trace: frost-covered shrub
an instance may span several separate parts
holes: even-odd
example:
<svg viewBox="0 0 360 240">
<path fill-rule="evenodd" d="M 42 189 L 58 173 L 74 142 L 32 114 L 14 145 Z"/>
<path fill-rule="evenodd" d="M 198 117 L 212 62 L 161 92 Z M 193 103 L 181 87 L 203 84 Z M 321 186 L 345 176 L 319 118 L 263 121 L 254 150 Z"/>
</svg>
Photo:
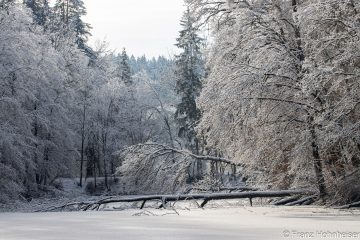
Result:
<svg viewBox="0 0 360 240">
<path fill-rule="evenodd" d="M 360 171 L 356 171 L 334 182 L 330 186 L 330 193 L 333 194 L 334 198 L 337 202 L 335 203 L 342 204 L 347 204 L 360 201 L 360 181 L 359 183 L 360 175 Z"/>
</svg>

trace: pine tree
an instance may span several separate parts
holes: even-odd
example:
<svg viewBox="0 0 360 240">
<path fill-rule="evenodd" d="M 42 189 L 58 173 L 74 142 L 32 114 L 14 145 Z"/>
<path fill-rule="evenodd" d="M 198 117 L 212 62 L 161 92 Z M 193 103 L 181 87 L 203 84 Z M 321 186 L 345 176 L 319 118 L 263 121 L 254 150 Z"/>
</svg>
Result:
<svg viewBox="0 0 360 240">
<path fill-rule="evenodd" d="M 38 24 L 42 26 L 44 26 L 49 16 L 50 12 L 49 4 L 48 0 L 24 0 L 24 4 L 29 8 L 32 10 L 34 21 Z"/>
<path fill-rule="evenodd" d="M 132 77 L 131 70 L 129 62 L 130 61 L 125 48 L 124 48 L 120 56 L 119 56 L 118 75 L 118 76 L 121 80 L 123 82 L 128 86 L 132 84 Z"/>
<path fill-rule="evenodd" d="M 54 8 L 55 14 L 61 21 L 64 24 L 71 30 L 75 32 L 76 39 L 76 43 L 80 49 L 81 49 L 90 56 L 93 52 L 86 44 L 88 38 L 91 34 L 90 33 L 91 28 L 90 24 L 83 22 L 82 17 L 87 14 L 86 8 L 82 0 L 57 0 Z"/>
<path fill-rule="evenodd" d="M 195 127 L 200 118 L 201 114 L 196 104 L 196 98 L 199 96 L 202 86 L 201 80 L 204 75 L 204 63 L 201 52 L 201 48 L 204 40 L 198 36 L 199 29 L 195 25 L 195 20 L 191 15 L 188 9 L 180 23 L 183 28 L 180 32 L 180 36 L 177 40 L 176 46 L 182 50 L 180 54 L 176 56 L 175 66 L 176 66 L 175 74 L 177 77 L 176 88 L 177 94 L 181 97 L 181 101 L 177 106 L 177 110 L 175 116 L 180 128 L 179 131 L 179 137 L 185 138 L 187 142 L 187 147 L 194 152 L 198 152 L 198 142 L 196 136 Z"/>
</svg>

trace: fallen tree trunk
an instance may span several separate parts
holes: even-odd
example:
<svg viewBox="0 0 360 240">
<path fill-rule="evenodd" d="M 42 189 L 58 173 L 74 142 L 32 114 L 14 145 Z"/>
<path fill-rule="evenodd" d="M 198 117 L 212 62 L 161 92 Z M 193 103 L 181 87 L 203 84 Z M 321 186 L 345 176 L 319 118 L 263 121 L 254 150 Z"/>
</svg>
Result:
<svg viewBox="0 0 360 240">
<path fill-rule="evenodd" d="M 154 195 L 134 197 L 129 198 L 109 199 L 103 201 L 99 201 L 99 203 L 104 204 L 120 202 L 134 202 L 155 200 L 159 200 L 167 202 L 179 201 L 186 200 L 227 200 L 231 199 L 254 198 L 280 197 L 290 196 L 297 194 L 308 194 L 314 192 L 307 190 L 289 190 L 285 191 L 255 191 L 251 192 L 229 193 L 224 193 L 202 194 L 192 194 L 170 195 Z"/>
<path fill-rule="evenodd" d="M 173 202 L 191 200 L 204 200 L 200 206 L 200 207 L 204 207 L 209 201 L 218 200 L 223 200 L 244 199 L 248 198 L 252 206 L 252 198 L 264 198 L 281 197 L 285 197 L 295 195 L 307 195 L 314 194 L 314 192 L 309 190 L 287 190 L 285 191 L 255 191 L 249 192 L 227 193 L 220 193 L 198 194 L 191 194 L 169 195 L 158 195 L 140 196 L 124 198 L 109 198 L 97 201 L 84 203 L 79 203 L 78 209 L 85 211 L 91 209 L 95 210 L 99 210 L 100 206 L 105 204 L 118 203 L 142 202 L 141 209 L 144 208 L 146 201 L 160 201 L 162 207 L 166 208 L 166 204 L 169 202 Z M 74 206 L 74 204 L 68 204 L 52 209 L 54 210 L 59 209 L 63 209 L 67 206 Z"/>
<path fill-rule="evenodd" d="M 292 206 L 304 204 L 306 202 L 310 202 L 310 205 L 312 201 L 313 203 L 315 200 L 318 196 L 319 195 L 314 195 L 312 196 L 307 197 L 303 198 L 302 198 L 296 201 L 290 202 L 284 205 L 287 206 Z"/>
<path fill-rule="evenodd" d="M 236 191 L 242 192 L 249 191 L 257 191 L 260 189 L 256 188 L 243 186 L 244 187 L 222 187 L 206 189 L 206 188 L 193 187 L 186 190 L 185 193 L 188 194 L 192 191 L 197 191 L 210 192 L 214 192 L 229 191 L 230 193 Z"/>
<path fill-rule="evenodd" d="M 273 203 L 273 205 L 277 206 L 282 205 L 288 204 L 288 203 L 296 201 L 301 197 L 299 196 L 292 196 L 294 197 L 290 197 L 288 198 L 282 199 Z"/>
<path fill-rule="evenodd" d="M 349 204 L 338 207 L 335 209 L 347 209 L 356 207 L 360 207 L 360 201 L 358 202 L 356 202 Z"/>
</svg>

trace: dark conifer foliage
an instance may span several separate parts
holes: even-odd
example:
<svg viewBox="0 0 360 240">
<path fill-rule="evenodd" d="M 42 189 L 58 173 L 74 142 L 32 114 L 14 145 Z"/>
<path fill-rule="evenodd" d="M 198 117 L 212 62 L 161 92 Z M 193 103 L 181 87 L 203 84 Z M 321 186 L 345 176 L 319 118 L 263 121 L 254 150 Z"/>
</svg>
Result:
<svg viewBox="0 0 360 240">
<path fill-rule="evenodd" d="M 131 85 L 132 83 L 132 76 L 129 59 L 128 55 L 125 48 L 124 48 L 121 54 L 118 58 L 119 58 L 119 63 L 117 71 L 122 82 L 126 84 L 127 85 Z"/>
<path fill-rule="evenodd" d="M 204 41 L 199 35 L 199 30 L 196 26 L 195 20 L 191 15 L 189 9 L 184 15 L 181 23 L 182 29 L 176 45 L 181 50 L 180 54 L 176 56 L 175 63 L 176 66 L 175 73 L 177 79 L 176 86 L 176 91 L 181 99 L 179 104 L 177 106 L 177 110 L 175 116 L 179 124 L 179 136 L 186 139 L 188 147 L 194 151 L 198 151 L 198 143 L 196 136 L 195 127 L 201 116 L 200 112 L 196 104 L 196 99 L 199 95 L 202 87 L 201 81 L 204 76 L 204 63 L 201 51 Z"/>
<path fill-rule="evenodd" d="M 50 11 L 49 1 L 47 0 L 24 0 L 24 4 L 29 8 L 32 10 L 33 15 L 35 23 L 36 23 L 43 26 L 45 25 L 49 17 L 51 12 Z"/>
<path fill-rule="evenodd" d="M 67 27 L 67 28 L 75 33 L 76 38 L 75 40 L 78 47 L 82 50 L 90 57 L 95 57 L 93 52 L 91 48 L 87 44 L 88 38 L 91 34 L 90 32 L 91 28 L 90 24 L 86 23 L 81 18 L 87 14 L 86 8 L 82 0 L 57 0 L 54 9 L 54 17 Z"/>
</svg>

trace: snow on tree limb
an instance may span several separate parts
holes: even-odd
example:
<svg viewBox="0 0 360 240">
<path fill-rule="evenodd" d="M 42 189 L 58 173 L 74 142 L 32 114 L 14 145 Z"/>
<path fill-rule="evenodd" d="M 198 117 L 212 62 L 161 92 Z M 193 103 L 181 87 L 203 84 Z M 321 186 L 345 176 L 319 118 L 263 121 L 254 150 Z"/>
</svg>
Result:
<svg viewBox="0 0 360 240">
<path fill-rule="evenodd" d="M 166 208 L 166 204 L 169 202 L 185 201 L 196 200 L 203 200 L 202 204 L 198 206 L 202 208 L 210 201 L 219 200 L 225 200 L 240 199 L 249 198 L 251 203 L 253 198 L 269 198 L 284 197 L 296 195 L 310 195 L 314 194 L 314 191 L 306 189 L 302 190 L 293 190 L 271 191 L 257 191 L 234 193 L 215 193 L 193 194 L 185 194 L 163 195 L 150 195 L 127 197 L 112 197 L 96 201 L 85 202 L 81 202 L 69 203 L 61 206 L 49 208 L 43 211 L 56 211 L 63 210 L 69 207 L 76 207 L 75 209 L 82 211 L 93 210 L 99 210 L 101 206 L 107 204 L 137 202 L 142 202 L 140 209 L 145 208 L 145 203 L 148 201 L 157 201 L 161 202 L 160 207 Z M 314 195 L 308 198 L 312 198 L 316 197 Z"/>
<path fill-rule="evenodd" d="M 242 165 L 240 163 L 236 163 L 236 161 L 230 160 L 226 158 L 210 156 L 198 155 L 194 154 L 187 150 L 183 150 L 170 147 L 165 145 L 154 143 L 146 143 L 144 144 L 138 144 L 140 145 L 129 147 L 131 148 L 136 147 L 134 148 L 145 146 L 153 147 L 159 151 L 154 154 L 156 157 L 156 154 L 166 154 L 177 153 L 181 155 L 191 157 L 198 160 L 207 161 L 211 161 L 223 163 L 231 165 L 240 166 Z"/>
<path fill-rule="evenodd" d="M 241 166 L 241 164 L 232 160 L 220 157 L 204 156 L 194 154 L 186 150 L 178 149 L 164 145 L 155 143 L 145 143 L 131 146 L 117 153 L 116 154 L 122 163 L 121 167 L 117 168 L 117 173 L 125 183 L 126 187 L 130 192 L 134 191 L 137 193 L 145 192 L 170 193 L 178 191 L 183 191 L 185 187 L 188 169 L 194 160 L 209 162 L 215 162 L 229 166 Z"/>
</svg>

